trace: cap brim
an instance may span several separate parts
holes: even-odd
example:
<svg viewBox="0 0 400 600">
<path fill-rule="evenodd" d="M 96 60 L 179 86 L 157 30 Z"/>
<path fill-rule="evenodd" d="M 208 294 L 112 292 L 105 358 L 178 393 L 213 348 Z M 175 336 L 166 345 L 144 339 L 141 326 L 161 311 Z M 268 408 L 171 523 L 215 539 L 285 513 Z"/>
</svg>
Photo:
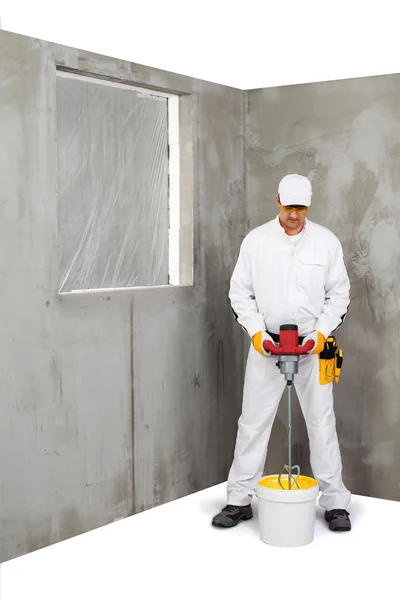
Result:
<svg viewBox="0 0 400 600">
<path fill-rule="evenodd" d="M 292 206 L 294 205 L 305 206 L 309 207 L 311 204 L 311 195 L 307 194 L 308 195 L 298 195 L 294 196 L 292 193 L 288 198 L 285 198 L 285 195 L 280 195 L 280 201 L 283 206 Z"/>
</svg>

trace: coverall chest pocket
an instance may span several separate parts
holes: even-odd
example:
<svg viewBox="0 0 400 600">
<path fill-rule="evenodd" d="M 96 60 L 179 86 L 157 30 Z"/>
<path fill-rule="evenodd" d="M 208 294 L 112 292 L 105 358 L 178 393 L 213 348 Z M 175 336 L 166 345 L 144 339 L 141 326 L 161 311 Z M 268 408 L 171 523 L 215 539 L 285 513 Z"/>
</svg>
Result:
<svg viewBox="0 0 400 600">
<path fill-rule="evenodd" d="M 327 259 L 323 256 L 318 257 L 315 255 L 302 254 L 299 258 L 297 270 L 298 276 L 298 280 L 301 285 L 312 287 L 324 287 L 325 285 L 327 269 Z"/>
</svg>

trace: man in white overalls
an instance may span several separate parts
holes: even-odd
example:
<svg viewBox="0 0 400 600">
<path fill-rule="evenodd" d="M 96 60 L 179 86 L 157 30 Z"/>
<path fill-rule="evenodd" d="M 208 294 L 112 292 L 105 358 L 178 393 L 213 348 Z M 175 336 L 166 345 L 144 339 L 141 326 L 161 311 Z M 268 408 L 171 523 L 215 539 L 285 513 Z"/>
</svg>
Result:
<svg viewBox="0 0 400 600">
<path fill-rule="evenodd" d="M 251 502 L 255 488 L 263 473 L 271 430 L 286 382 L 276 365 L 276 358 L 263 348 L 264 339 L 279 342 L 279 332 L 281 324 L 294 324 L 298 326 L 300 344 L 313 339 L 314 347 L 307 355 L 300 357 L 299 370 L 294 383 L 307 428 L 310 445 L 310 460 L 312 469 L 321 491 L 319 503 L 325 510 L 325 518 L 331 530 L 346 531 L 352 529 L 347 509 L 352 497 L 342 482 L 342 466 L 333 405 L 333 382 L 321 385 L 319 374 L 319 355 L 324 348 L 326 338 L 341 325 L 346 315 L 350 301 L 350 285 L 344 261 L 341 243 L 331 231 L 306 219 L 311 202 L 312 190 L 310 180 L 299 175 L 287 175 L 280 183 L 276 200 L 280 212 L 276 218 L 253 230 L 244 238 L 231 280 L 229 295 L 235 318 L 252 340 L 246 367 L 242 411 L 239 421 L 235 452 L 227 483 L 227 505 L 213 520 L 213 526 L 230 527 L 253 516 Z"/>
</svg>

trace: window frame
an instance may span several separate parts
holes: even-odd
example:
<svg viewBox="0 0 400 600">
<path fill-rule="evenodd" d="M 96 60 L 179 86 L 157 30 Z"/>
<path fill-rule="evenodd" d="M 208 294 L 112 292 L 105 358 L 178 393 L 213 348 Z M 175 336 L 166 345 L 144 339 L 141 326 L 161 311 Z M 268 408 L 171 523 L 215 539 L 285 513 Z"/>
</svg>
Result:
<svg viewBox="0 0 400 600">
<path fill-rule="evenodd" d="M 167 98 L 168 139 L 168 261 L 168 275 L 169 283 L 161 285 L 146 285 L 129 287 L 95 288 L 79 289 L 68 291 L 58 290 L 58 297 L 94 295 L 104 295 L 129 293 L 136 290 L 167 289 L 178 287 L 193 287 L 193 277 L 194 260 L 193 253 L 193 194 L 190 198 L 190 210 L 188 211 L 188 197 L 182 204 L 181 185 L 182 181 L 181 164 L 181 125 L 180 116 L 182 99 L 186 96 L 176 92 L 164 91 L 139 85 L 128 81 L 116 81 L 98 74 L 81 73 L 63 68 L 56 68 L 56 77 L 72 79 L 98 84 L 134 92 L 140 97 L 158 97 Z M 181 224 L 182 210 L 187 216 L 189 212 L 191 219 L 191 245 L 190 257 L 187 250 L 182 252 L 181 243 Z M 186 180 L 192 184 L 192 173 L 187 173 Z M 182 259 L 185 263 L 182 270 Z"/>
</svg>

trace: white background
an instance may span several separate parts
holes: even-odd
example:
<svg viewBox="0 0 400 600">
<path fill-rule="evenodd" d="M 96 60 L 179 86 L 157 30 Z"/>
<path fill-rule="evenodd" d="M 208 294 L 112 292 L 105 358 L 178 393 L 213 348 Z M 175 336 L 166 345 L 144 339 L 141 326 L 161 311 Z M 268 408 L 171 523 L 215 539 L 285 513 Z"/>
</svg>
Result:
<svg viewBox="0 0 400 600">
<path fill-rule="evenodd" d="M 201 0 L 139 0 L 0 0 L 0 16 L 2 29 L 31 36 L 234 87 L 246 89 L 400 72 L 398 9 L 396 0 L 257 0 Z"/>
</svg>

